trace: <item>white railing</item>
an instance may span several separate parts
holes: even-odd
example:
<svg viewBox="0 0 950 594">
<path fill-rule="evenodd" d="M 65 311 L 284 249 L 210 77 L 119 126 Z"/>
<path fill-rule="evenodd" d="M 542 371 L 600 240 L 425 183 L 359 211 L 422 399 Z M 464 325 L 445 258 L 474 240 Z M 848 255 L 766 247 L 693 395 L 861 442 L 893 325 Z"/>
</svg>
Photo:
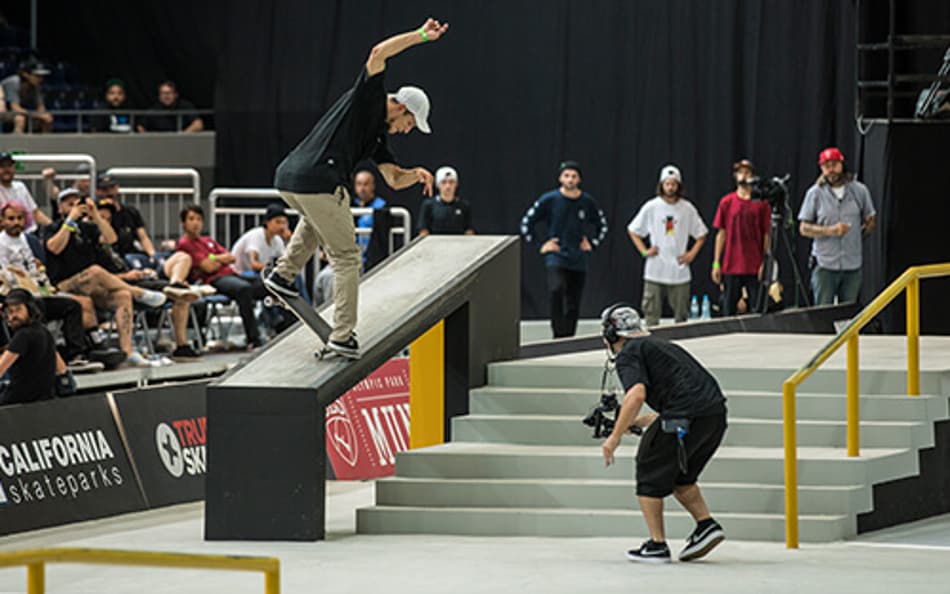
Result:
<svg viewBox="0 0 950 594">
<path fill-rule="evenodd" d="M 199 171 L 191 168 L 139 167 L 112 167 L 106 172 L 120 182 L 120 195 L 124 204 L 132 204 L 142 213 L 149 235 L 157 245 L 164 240 L 174 240 L 180 236 L 179 214 L 188 201 L 200 205 L 201 195 L 201 183 Z M 149 185 L 156 180 L 162 180 L 162 184 L 179 182 L 183 185 Z M 130 180 L 144 185 L 125 185 L 125 180 Z"/>
<path fill-rule="evenodd" d="M 72 181 L 88 177 L 90 181 L 90 191 L 94 196 L 97 176 L 96 159 L 90 154 L 14 154 L 15 163 L 46 165 L 68 164 L 85 165 L 89 168 L 88 172 L 74 172 L 65 173 L 57 172 L 56 179 Z M 40 191 L 43 187 L 42 183 L 44 179 L 41 172 L 17 172 L 15 178 L 26 183 L 33 197 L 41 207 L 51 203 L 52 196 L 45 195 Z M 53 216 L 55 212 L 49 212 L 49 216 Z"/>
</svg>

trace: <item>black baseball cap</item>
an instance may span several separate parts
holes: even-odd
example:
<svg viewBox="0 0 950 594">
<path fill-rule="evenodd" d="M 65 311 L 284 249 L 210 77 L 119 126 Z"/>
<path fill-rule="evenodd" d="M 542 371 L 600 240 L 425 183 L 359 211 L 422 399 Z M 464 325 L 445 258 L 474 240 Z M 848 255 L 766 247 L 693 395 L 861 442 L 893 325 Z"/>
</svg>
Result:
<svg viewBox="0 0 950 594">
<path fill-rule="evenodd" d="M 574 160 L 564 160 L 559 164 L 558 173 L 559 175 L 567 169 L 572 169 L 576 171 L 579 176 L 583 177 L 582 174 L 581 167 L 579 162 Z"/>
<path fill-rule="evenodd" d="M 273 203 L 267 206 L 266 211 L 264 217 L 264 221 L 266 222 L 278 217 L 286 217 L 287 215 L 285 210 L 283 206 L 279 204 Z"/>
<path fill-rule="evenodd" d="M 114 215 L 117 211 L 116 207 L 113 201 L 109 199 L 102 199 L 96 202 L 98 210 L 104 208 L 110 211 Z"/>
<path fill-rule="evenodd" d="M 11 152 L 3 151 L 1 152 L 0 153 L 0 162 L 7 161 L 15 162 L 15 159 Z"/>
<path fill-rule="evenodd" d="M 21 288 L 13 288 L 6 296 L 3 301 L 5 305 L 19 305 L 23 304 L 28 305 L 34 303 L 35 299 L 29 291 Z"/>
<path fill-rule="evenodd" d="M 118 185 L 119 182 L 112 176 L 105 172 L 102 172 L 97 177 L 97 187 L 102 188 Z"/>
<path fill-rule="evenodd" d="M 41 76 L 49 75 L 51 72 L 48 67 L 41 62 L 35 59 L 31 59 L 24 62 L 20 65 L 20 70 L 36 75 L 43 75 Z"/>
</svg>

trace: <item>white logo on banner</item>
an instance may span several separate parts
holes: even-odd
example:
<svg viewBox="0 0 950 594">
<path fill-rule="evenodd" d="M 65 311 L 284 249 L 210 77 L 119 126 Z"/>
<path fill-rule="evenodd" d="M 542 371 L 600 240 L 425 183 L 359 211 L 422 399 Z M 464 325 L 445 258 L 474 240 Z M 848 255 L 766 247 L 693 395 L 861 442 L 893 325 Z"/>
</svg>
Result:
<svg viewBox="0 0 950 594">
<path fill-rule="evenodd" d="M 0 504 L 6 504 L 7 502 L 7 498 L 4 491 L 2 483 L 0 483 Z"/>
<path fill-rule="evenodd" d="M 351 467 L 355 467 L 359 456 L 359 451 L 355 432 L 351 421 L 344 406 L 337 402 L 329 404 L 326 413 L 327 418 L 326 425 L 326 430 L 330 438 L 330 442 L 337 454 Z"/>
<path fill-rule="evenodd" d="M 156 428 L 155 437 L 156 446 L 160 457 L 168 472 L 176 478 L 181 477 L 184 471 L 184 459 L 182 453 L 182 449 L 178 439 L 171 427 L 164 423 L 160 423 Z"/>
</svg>

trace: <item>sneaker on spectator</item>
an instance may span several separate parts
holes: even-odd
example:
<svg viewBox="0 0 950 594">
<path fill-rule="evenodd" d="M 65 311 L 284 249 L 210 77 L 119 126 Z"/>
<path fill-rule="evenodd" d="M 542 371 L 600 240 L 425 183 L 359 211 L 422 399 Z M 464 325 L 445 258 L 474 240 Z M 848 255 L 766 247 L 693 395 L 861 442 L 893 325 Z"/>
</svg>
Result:
<svg viewBox="0 0 950 594">
<path fill-rule="evenodd" d="M 140 353 L 133 351 L 126 359 L 124 363 L 129 367 L 151 367 L 152 365 L 151 361 Z"/>
<path fill-rule="evenodd" d="M 191 285 L 191 290 L 200 297 L 203 297 L 213 295 L 217 293 L 217 289 L 209 284 L 197 284 L 195 285 Z"/>
<path fill-rule="evenodd" d="M 160 307 L 168 300 L 165 294 L 161 292 L 149 290 L 143 290 L 142 295 L 135 299 L 138 302 L 151 307 Z"/>
<path fill-rule="evenodd" d="M 169 297 L 176 298 L 181 298 L 186 296 L 190 296 L 195 294 L 191 287 L 184 283 L 180 282 L 171 283 L 162 289 L 163 293 Z"/>
<path fill-rule="evenodd" d="M 175 361 L 197 361 L 202 359 L 202 355 L 190 345 L 180 345 L 171 353 L 171 359 Z"/>
<path fill-rule="evenodd" d="M 103 363 L 96 361 L 90 361 L 78 355 L 67 363 L 67 368 L 74 374 L 102 372 L 106 367 Z"/>
</svg>

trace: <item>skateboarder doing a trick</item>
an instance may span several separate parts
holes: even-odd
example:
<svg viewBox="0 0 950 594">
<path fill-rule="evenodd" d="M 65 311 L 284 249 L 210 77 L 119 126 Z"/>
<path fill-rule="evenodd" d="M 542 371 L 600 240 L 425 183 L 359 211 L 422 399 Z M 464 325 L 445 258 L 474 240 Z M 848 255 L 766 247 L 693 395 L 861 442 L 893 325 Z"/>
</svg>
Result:
<svg viewBox="0 0 950 594">
<path fill-rule="evenodd" d="M 275 175 L 275 185 L 288 205 L 302 214 L 285 252 L 265 279 L 265 286 L 278 297 L 288 301 L 300 297 L 293 280 L 320 245 L 325 249 L 334 272 L 334 303 L 333 330 L 326 344 L 327 348 L 347 358 L 359 358 L 360 350 L 354 332 L 357 320 L 360 260 L 360 251 L 357 245 L 347 182 L 357 163 L 367 159 L 373 160 L 388 185 L 397 191 L 421 182 L 425 195 L 432 196 L 433 175 L 422 167 L 406 169 L 396 165 L 387 145 L 387 134 L 408 133 L 414 128 L 430 134 L 428 119 L 430 104 L 424 90 L 406 85 L 388 96 L 384 88 L 384 76 L 387 60 L 412 46 L 438 40 L 446 31 L 449 25 L 430 18 L 418 29 L 386 39 L 373 48 L 353 87 L 337 100 L 296 148 L 292 150 L 278 166 Z"/>
</svg>

